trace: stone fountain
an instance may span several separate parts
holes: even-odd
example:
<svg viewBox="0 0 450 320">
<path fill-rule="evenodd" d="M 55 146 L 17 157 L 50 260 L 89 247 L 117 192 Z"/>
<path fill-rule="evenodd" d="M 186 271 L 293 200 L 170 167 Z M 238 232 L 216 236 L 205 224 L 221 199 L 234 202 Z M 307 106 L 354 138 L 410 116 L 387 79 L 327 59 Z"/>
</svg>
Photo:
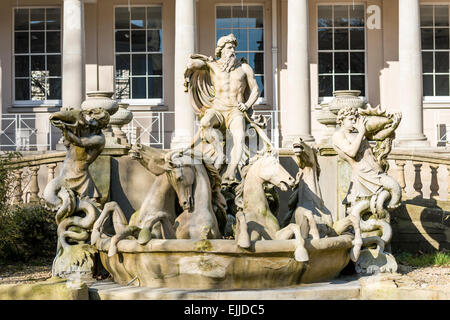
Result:
<svg viewBox="0 0 450 320">
<path fill-rule="evenodd" d="M 53 274 L 62 277 L 77 275 L 88 277 L 95 274 L 98 261 L 111 274 L 114 281 L 119 284 L 157 288 L 199 289 L 239 289 L 272 288 L 331 280 L 352 260 L 360 273 L 396 272 L 395 260 L 386 249 L 392 234 L 389 223 L 389 212 L 400 203 L 399 186 L 387 173 L 386 158 L 402 115 L 389 113 L 379 108 L 362 108 L 344 103 L 335 115 L 339 128 L 331 135 L 330 146 L 353 170 L 348 178 L 353 183 L 345 203 L 345 214 L 338 218 L 325 206 L 319 181 L 328 172 L 321 172 L 318 148 L 299 139 L 287 153 L 295 161 L 298 173 L 294 178 L 281 164 L 278 153 L 264 132 L 264 120 L 253 115 L 252 108 L 259 96 L 259 89 L 252 69 L 244 58 L 235 59 L 236 38 L 231 34 L 218 40 L 215 58 L 197 54 L 190 56 L 185 73 L 185 88 L 200 122 L 200 128 L 189 146 L 180 149 L 162 150 L 139 144 L 133 145 L 121 161 L 140 166 L 150 173 L 153 181 L 138 209 L 128 218 L 120 201 L 112 194 L 107 202 L 100 201 L 101 195 L 88 169 L 105 147 L 104 129 L 110 120 L 110 113 L 103 108 L 102 99 L 91 99 L 82 110 L 63 110 L 52 115 L 50 122 L 62 131 L 68 152 L 61 174 L 47 186 L 44 196 L 48 207 L 55 211 L 58 228 L 58 252 L 54 263 Z M 278 212 L 281 203 L 276 187 L 285 192 L 292 189 L 288 212 Z M 124 114 L 122 120 L 113 122 L 117 127 L 131 119 Z M 373 148 L 369 141 L 377 141 Z"/>
</svg>

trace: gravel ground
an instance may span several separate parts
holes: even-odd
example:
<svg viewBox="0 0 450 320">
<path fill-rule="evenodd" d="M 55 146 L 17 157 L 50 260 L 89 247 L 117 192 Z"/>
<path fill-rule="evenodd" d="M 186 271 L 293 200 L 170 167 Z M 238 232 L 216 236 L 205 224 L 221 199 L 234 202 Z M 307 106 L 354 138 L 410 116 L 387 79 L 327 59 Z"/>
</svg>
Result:
<svg viewBox="0 0 450 320">
<path fill-rule="evenodd" d="M 398 286 L 406 286 L 416 288 L 421 288 L 446 290 L 450 290 L 450 267 L 437 267 L 415 268 L 403 265 L 399 265 L 398 275 L 394 277 L 395 281 Z M 51 277 L 51 264 L 45 265 L 30 266 L 18 265 L 14 265 L 0 266 L 0 284 L 22 284 L 43 281 Z"/>
</svg>

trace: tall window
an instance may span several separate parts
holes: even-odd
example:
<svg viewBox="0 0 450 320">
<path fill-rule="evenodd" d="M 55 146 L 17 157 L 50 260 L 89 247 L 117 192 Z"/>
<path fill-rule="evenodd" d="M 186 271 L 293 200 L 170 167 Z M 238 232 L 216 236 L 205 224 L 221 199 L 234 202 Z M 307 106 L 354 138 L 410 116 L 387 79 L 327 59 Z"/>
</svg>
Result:
<svg viewBox="0 0 450 320">
<path fill-rule="evenodd" d="M 245 5 L 225 6 L 221 5 L 216 7 L 216 42 L 221 37 L 233 33 L 239 43 L 236 49 L 236 55 L 238 59 L 242 57 L 246 58 L 253 70 L 261 93 L 260 97 L 265 97 L 264 86 L 264 22 L 263 15 L 264 11 L 262 5 Z"/>
<path fill-rule="evenodd" d="M 421 29 L 422 51 L 423 79 L 423 96 L 450 96 L 449 90 L 450 84 L 449 80 L 450 76 L 449 65 L 449 5 L 423 5 L 421 8 Z"/>
<path fill-rule="evenodd" d="M 162 29 L 161 6 L 139 6 L 135 7 L 119 7 L 115 8 L 115 90 L 117 99 L 162 99 L 163 95 L 162 44 Z"/>
<path fill-rule="evenodd" d="M 338 90 L 360 90 L 363 97 L 365 94 L 365 12 L 364 5 L 318 5 L 318 61 L 319 83 L 319 97 L 329 97 L 333 95 L 333 91 Z"/>
<path fill-rule="evenodd" d="M 16 102 L 52 100 L 61 100 L 61 27 L 60 18 L 61 12 L 60 8 L 15 8 L 14 13 L 14 96 Z"/>
</svg>

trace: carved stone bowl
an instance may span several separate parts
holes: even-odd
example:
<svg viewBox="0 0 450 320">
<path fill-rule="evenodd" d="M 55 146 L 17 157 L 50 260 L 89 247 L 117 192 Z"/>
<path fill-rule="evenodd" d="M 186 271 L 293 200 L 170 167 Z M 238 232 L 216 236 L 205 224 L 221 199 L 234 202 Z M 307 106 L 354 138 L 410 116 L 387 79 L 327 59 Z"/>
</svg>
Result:
<svg viewBox="0 0 450 320">
<path fill-rule="evenodd" d="M 166 240 L 154 239 L 144 246 L 138 244 L 136 240 L 121 240 L 118 245 L 118 254 L 111 257 L 107 255 L 110 239 L 106 238 L 99 241 L 98 246 L 102 264 L 112 275 L 115 282 L 119 284 L 157 288 L 196 289 L 255 289 L 283 287 L 330 280 L 338 276 L 340 272 L 349 262 L 349 251 L 352 246 L 353 235 L 342 235 L 341 236 L 305 241 L 305 246 L 309 254 L 310 259 L 308 263 L 297 262 L 294 258 L 295 240 L 276 240 L 252 242 L 251 248 L 247 250 L 238 247 L 234 240 Z"/>
</svg>

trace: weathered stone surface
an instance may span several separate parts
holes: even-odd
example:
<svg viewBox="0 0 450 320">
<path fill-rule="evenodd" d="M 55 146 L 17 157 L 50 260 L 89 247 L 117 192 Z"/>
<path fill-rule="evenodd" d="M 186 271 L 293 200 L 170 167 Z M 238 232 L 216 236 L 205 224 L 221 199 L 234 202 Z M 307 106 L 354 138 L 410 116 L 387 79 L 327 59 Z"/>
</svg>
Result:
<svg viewBox="0 0 450 320">
<path fill-rule="evenodd" d="M 55 277 L 41 282 L 30 284 L 18 284 L 0 285 L 0 300 L 89 300 L 88 288 L 86 284 L 73 282 L 61 278 Z"/>
<path fill-rule="evenodd" d="M 357 280 L 350 281 L 335 280 L 328 282 L 317 283 L 310 285 L 304 285 L 292 287 L 266 290 L 226 290 L 196 291 L 192 290 L 160 289 L 124 286 L 107 281 L 96 282 L 89 287 L 89 295 L 91 300 L 172 300 L 176 299 L 199 300 L 300 300 L 337 300 L 358 299 L 360 295 L 360 285 Z"/>
</svg>

